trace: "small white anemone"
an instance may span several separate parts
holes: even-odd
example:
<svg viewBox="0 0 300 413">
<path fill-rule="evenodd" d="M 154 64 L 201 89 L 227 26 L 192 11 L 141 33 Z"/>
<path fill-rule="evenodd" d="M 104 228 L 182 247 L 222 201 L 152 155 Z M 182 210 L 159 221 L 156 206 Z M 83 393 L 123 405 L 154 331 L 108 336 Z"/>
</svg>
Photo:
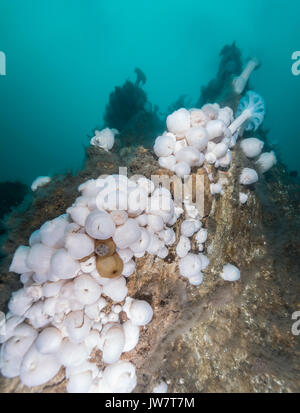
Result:
<svg viewBox="0 0 300 413">
<path fill-rule="evenodd" d="M 133 243 L 139 240 L 141 236 L 141 230 L 138 224 L 135 219 L 129 218 L 124 224 L 117 227 L 113 236 L 113 239 L 115 243 L 118 248 L 122 249 L 130 247 Z"/>
<path fill-rule="evenodd" d="M 261 153 L 264 146 L 264 142 L 256 138 L 250 138 L 246 139 L 241 140 L 241 148 L 245 155 L 249 158 L 253 158 L 257 156 Z"/>
<path fill-rule="evenodd" d="M 231 264 L 228 264 L 224 265 L 222 273 L 220 275 L 224 280 L 229 281 L 238 281 L 236 280 L 240 279 L 240 270 L 235 266 Z"/>
<path fill-rule="evenodd" d="M 67 215 L 63 215 L 51 220 L 46 222 L 41 226 L 40 230 L 40 234 L 41 242 L 45 245 L 49 247 L 56 248 L 62 248 L 64 245 L 64 236 L 65 230 L 68 224 Z"/>
<path fill-rule="evenodd" d="M 73 258 L 79 260 L 90 255 L 94 251 L 95 247 L 95 245 L 94 240 L 87 235 L 88 234 L 78 233 L 70 233 L 66 235 L 65 240 L 65 246 L 68 252 L 71 256 Z"/>
<path fill-rule="evenodd" d="M 131 362 L 120 360 L 115 363 L 106 367 L 103 373 L 103 381 L 107 384 L 107 388 L 112 392 L 117 393 L 131 393 L 136 386 L 137 380 L 136 376 L 135 367 Z"/>
<path fill-rule="evenodd" d="M 154 150 L 155 154 L 159 157 L 166 157 L 172 155 L 172 154 L 174 150 L 176 139 L 171 136 L 165 135 L 164 136 L 160 136 L 156 138 L 154 146 Z"/>
<path fill-rule="evenodd" d="M 86 232 L 94 239 L 104 240 L 112 237 L 115 232 L 115 224 L 112 218 L 107 212 L 95 210 L 89 214 L 86 220 L 85 225 Z"/>
<path fill-rule="evenodd" d="M 27 264 L 27 259 L 30 249 L 29 247 L 23 246 L 19 246 L 15 252 L 10 266 L 9 269 L 10 272 L 14 272 L 20 274 L 24 273 L 29 272 L 31 271 Z"/>
<path fill-rule="evenodd" d="M 102 359 L 104 363 L 112 364 L 118 361 L 121 355 L 124 350 L 125 342 L 125 336 L 123 328 L 120 324 L 114 323 L 106 324 L 101 333 L 99 347 L 102 352 Z"/>
<path fill-rule="evenodd" d="M 126 286 L 126 281 L 124 277 L 120 275 L 120 277 L 112 279 L 110 279 L 108 283 L 103 286 L 103 294 L 111 298 L 114 302 L 119 302 L 123 301 L 127 294 L 128 290 Z"/>
<path fill-rule="evenodd" d="M 190 239 L 183 235 L 180 238 L 178 243 L 176 247 L 176 254 L 181 258 L 185 257 L 187 255 L 191 248 L 191 244 Z"/>
<path fill-rule="evenodd" d="M 123 329 L 125 336 L 125 343 L 123 351 L 128 352 L 135 348 L 138 342 L 139 338 L 139 326 L 135 325 L 131 320 L 127 320 L 123 325 Z"/>
<path fill-rule="evenodd" d="M 257 172 L 253 169 L 249 168 L 244 168 L 240 176 L 240 183 L 243 185 L 250 185 L 257 182 L 258 180 L 258 176 Z"/>
<path fill-rule="evenodd" d="M 150 305 L 150 304 L 143 300 L 131 299 L 133 298 L 127 297 L 123 309 L 126 313 L 128 317 L 132 322 L 134 324 L 139 326 L 143 326 L 148 324 L 152 319 L 153 315 L 153 311 Z"/>
<path fill-rule="evenodd" d="M 57 359 L 54 355 L 50 354 L 41 354 L 33 344 L 24 357 L 21 365 L 20 372 L 20 379 L 23 384 L 29 387 L 38 386 L 43 384 L 51 380 L 58 372 L 61 366 L 60 362 Z"/>
<path fill-rule="evenodd" d="M 172 133 L 178 137 L 184 137 L 189 129 L 190 128 L 191 116 L 189 111 L 184 108 L 182 108 L 178 110 L 169 115 L 167 118 L 166 124 L 167 124 L 168 131 Z"/>
<path fill-rule="evenodd" d="M 256 164 L 260 172 L 263 173 L 267 172 L 270 169 L 277 163 L 277 160 L 274 151 L 270 151 L 272 152 L 261 154 L 259 158 L 256 162 Z"/>
<path fill-rule="evenodd" d="M 77 275 L 80 270 L 80 265 L 78 261 L 74 260 L 70 254 L 63 248 L 56 251 L 53 255 L 51 259 L 50 266 L 50 272 L 54 275 L 62 279 L 66 279 L 73 278 Z"/>
</svg>

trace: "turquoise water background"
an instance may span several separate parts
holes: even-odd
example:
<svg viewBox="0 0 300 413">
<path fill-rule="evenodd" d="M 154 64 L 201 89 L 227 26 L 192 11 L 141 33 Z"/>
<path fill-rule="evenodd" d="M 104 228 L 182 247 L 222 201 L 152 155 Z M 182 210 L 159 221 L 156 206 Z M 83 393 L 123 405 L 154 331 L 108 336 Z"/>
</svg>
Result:
<svg viewBox="0 0 300 413">
<path fill-rule="evenodd" d="M 219 62 L 218 53 L 224 45 L 235 41 L 242 50 L 244 58 L 256 55 L 262 62 L 261 68 L 253 74 L 252 82 L 255 86 L 255 90 L 264 96 L 268 111 L 264 125 L 271 129 L 269 139 L 278 143 L 283 160 L 291 170 L 300 169 L 298 160 L 300 145 L 300 76 L 292 76 L 292 52 L 300 49 L 300 0 L 280 1 L 272 0 L 216 0 L 212 1 L 190 0 L 0 0 L 0 51 L 5 52 L 7 60 L 7 75 L 0 78 L 0 181 L 17 179 L 30 184 L 35 177 L 80 168 L 84 155 L 83 148 L 96 125 L 101 126 L 103 113 L 109 94 L 116 85 L 121 85 L 128 78 L 135 80 L 133 71 L 136 66 L 141 67 L 147 76 L 146 90 L 150 101 L 159 105 L 162 112 L 182 94 L 188 94 L 195 102 L 199 95 L 200 87 L 215 76 Z"/>
</svg>

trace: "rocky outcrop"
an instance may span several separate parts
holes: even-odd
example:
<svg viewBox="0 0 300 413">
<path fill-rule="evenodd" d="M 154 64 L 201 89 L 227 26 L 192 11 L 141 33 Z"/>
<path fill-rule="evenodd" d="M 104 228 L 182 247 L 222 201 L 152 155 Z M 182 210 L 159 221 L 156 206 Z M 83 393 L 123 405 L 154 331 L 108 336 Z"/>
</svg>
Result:
<svg viewBox="0 0 300 413">
<path fill-rule="evenodd" d="M 137 368 L 138 383 L 135 392 L 150 392 L 162 379 L 168 382 L 170 392 L 293 392 L 300 391 L 300 372 L 299 365 L 300 337 L 292 334 L 292 313 L 299 310 L 299 270 L 298 266 L 300 243 L 299 218 L 299 185 L 291 182 L 284 167 L 279 164 L 264 176 L 255 187 L 251 188 L 248 201 L 244 206 L 239 203 L 240 186 L 238 177 L 242 168 L 248 165 L 248 161 L 236 146 L 230 170 L 217 172 L 226 183 L 225 195 L 212 198 L 205 183 L 206 212 L 203 222 L 209 233 L 205 252 L 210 259 L 210 265 L 204 272 L 204 283 L 198 287 L 190 285 L 179 273 L 175 246 L 170 248 L 169 254 L 164 260 L 149 255 L 137 260 L 136 272 L 128 279 L 129 296 L 147 300 L 154 310 L 153 321 L 142 330 L 139 343 L 133 351 L 123 354 L 122 358 L 133 362 Z M 96 148 L 88 148 L 86 167 L 75 176 L 69 175 L 55 179 L 47 188 L 41 188 L 25 211 L 12 213 L 8 222 L 8 236 L 3 248 L 8 255 L 1 268 L 0 297 L 1 310 L 5 311 L 7 302 L 12 291 L 18 288 L 18 276 L 8 272 L 8 263 L 17 245 L 26 243 L 29 235 L 45 221 L 64 212 L 77 196 L 76 187 L 89 177 L 96 177 L 103 173 L 117 173 L 120 160 L 117 154 L 108 154 Z M 23 386 L 18 379 L 10 380 L 0 377 L 0 392 L 63 392 L 66 388 L 63 368 L 48 385 L 29 389 Z M 151 151 L 139 147 L 128 166 L 129 175 L 140 173 L 148 177 L 155 173 L 162 173 Z M 234 283 L 225 282 L 219 275 L 224 263 L 232 263 L 241 270 L 241 279 Z M 101 366 L 101 352 L 95 352 L 94 359 Z M 194 173 L 204 174 L 202 168 Z M 180 220 L 176 232 L 178 237 Z"/>
</svg>

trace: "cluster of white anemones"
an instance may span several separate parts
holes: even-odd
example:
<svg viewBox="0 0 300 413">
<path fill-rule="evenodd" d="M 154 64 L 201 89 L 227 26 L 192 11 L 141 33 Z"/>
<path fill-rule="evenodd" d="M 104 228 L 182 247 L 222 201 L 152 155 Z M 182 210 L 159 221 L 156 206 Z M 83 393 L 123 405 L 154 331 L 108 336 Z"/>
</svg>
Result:
<svg viewBox="0 0 300 413">
<path fill-rule="evenodd" d="M 171 193 L 163 188 L 155 188 L 152 181 L 140 177 L 135 181 L 120 174 L 87 181 L 79 187 L 81 194 L 65 214 L 47 222 L 30 236 L 29 246 L 21 246 L 16 250 L 9 270 L 20 274 L 24 287 L 13 294 L 8 304 L 9 312 L 6 317 L 5 334 L 0 335 L 1 348 L 0 365 L 2 374 L 7 377 L 20 376 L 21 382 L 28 386 L 42 385 L 52 379 L 63 365 L 66 369 L 67 387 L 68 392 L 131 392 L 136 384 L 135 366 L 131 363 L 119 359 L 121 354 L 132 350 L 138 342 L 140 326 L 144 326 L 151 321 L 153 313 L 151 306 L 145 301 L 127 297 L 126 279 L 135 271 L 135 258 L 141 257 L 147 252 L 163 258 L 168 255 L 168 246 L 174 243 L 176 239 L 173 229 L 169 228 L 177 219 Z M 94 349 L 102 350 L 102 361 L 108 365 L 102 372 L 89 359 Z M 120 311 L 126 312 L 128 320 L 121 325 L 119 318 Z M 111 309 L 108 298 L 114 302 Z"/>
<path fill-rule="evenodd" d="M 20 274 L 23 288 L 14 293 L 9 301 L 4 333 L 0 332 L 0 366 L 2 375 L 9 377 L 20 376 L 21 381 L 28 386 L 42 385 L 52 379 L 64 365 L 68 381 L 67 388 L 68 392 L 131 392 L 136 386 L 135 366 L 131 363 L 120 359 L 122 353 L 130 351 L 137 345 L 141 326 L 145 326 L 153 319 L 152 307 L 145 301 L 127 297 L 126 277 L 134 273 L 137 259 L 148 253 L 166 259 L 169 246 L 175 244 L 176 236 L 172 227 L 184 211 L 181 207 L 175 205 L 170 191 L 162 187 L 156 187 L 152 181 L 144 177 L 128 178 L 122 175 L 112 175 L 86 181 L 79 188 L 81 194 L 65 214 L 45 223 L 29 237 L 29 246 L 21 246 L 16 250 L 9 270 Z M 264 104 L 262 99 L 251 91 L 241 101 L 238 117 L 234 120 L 231 108 L 221 108 L 216 104 L 208 104 L 199 109 L 179 109 L 167 118 L 167 131 L 155 141 L 154 150 L 158 157 L 160 166 L 173 171 L 180 177 L 189 176 L 192 167 L 210 163 L 217 167 L 228 167 L 232 161 L 231 149 L 235 144 L 240 128 L 257 130 L 264 117 Z M 200 214 L 195 206 L 184 200 L 185 218 L 181 225 L 180 239 L 176 247 L 181 275 L 187 278 L 192 285 L 201 285 L 203 278 L 202 272 L 209 264 L 209 259 L 202 253 L 208 235 L 199 218 Z M 242 142 L 242 150 L 250 159 L 259 156 L 264 143 L 253 137 Z M 116 131 L 106 130 L 99 132 L 91 143 L 107 150 L 111 149 Z M 226 264 L 220 276 L 227 281 L 237 281 L 240 277 L 240 270 L 231 264 Z M 268 170 L 276 161 L 274 153 L 260 155 L 256 162 L 261 172 Z M 240 177 L 240 184 L 248 185 L 258 180 L 257 171 L 245 167 Z M 95 348 L 102 351 L 102 359 L 106 366 L 102 372 L 90 359 Z M 211 194 L 223 193 L 222 182 L 213 183 L 210 174 Z M 191 240 L 192 236 L 200 253 L 191 253 Z M 121 310 L 127 314 L 127 321 L 121 324 L 120 317 Z M 241 203 L 247 202 L 248 194 L 240 194 Z"/>
<path fill-rule="evenodd" d="M 172 170 L 180 179 L 190 175 L 192 168 L 213 165 L 217 168 L 228 168 L 232 160 L 232 154 L 231 149 L 235 146 L 238 136 L 245 130 L 257 130 L 264 118 L 265 112 L 264 100 L 253 91 L 249 91 L 241 100 L 234 120 L 232 108 L 226 107 L 222 108 L 217 104 L 206 104 L 200 109 L 189 109 L 181 108 L 168 116 L 166 124 L 167 128 L 163 135 L 156 138 L 154 149 L 161 167 Z M 241 147 L 247 157 L 252 158 L 257 157 L 262 152 L 263 142 L 255 138 L 242 140 Z M 256 162 L 257 167 L 262 174 L 270 169 L 277 161 L 274 152 L 262 154 Z M 240 179 L 241 185 L 249 185 L 258 181 L 258 174 L 254 169 L 246 168 L 242 172 Z M 210 190 L 213 195 L 224 193 L 221 181 L 215 183 L 210 173 Z M 245 196 L 241 194 L 242 202 L 246 202 Z"/>
<path fill-rule="evenodd" d="M 232 159 L 231 148 L 235 145 L 237 137 L 237 132 L 233 135 L 228 128 L 233 120 L 233 111 L 228 107 L 222 108 L 217 104 L 208 104 L 199 109 L 193 109 L 189 110 L 182 108 L 169 115 L 167 119 L 167 131 L 156 139 L 154 147 L 154 152 L 159 158 L 159 162 L 160 166 L 175 172 L 177 176 L 182 178 L 190 174 L 193 167 L 199 167 L 206 163 L 215 165 L 216 168 L 221 167 L 228 167 Z M 221 185 L 210 188 L 212 192 L 216 190 L 219 194 L 222 190 Z"/>
</svg>

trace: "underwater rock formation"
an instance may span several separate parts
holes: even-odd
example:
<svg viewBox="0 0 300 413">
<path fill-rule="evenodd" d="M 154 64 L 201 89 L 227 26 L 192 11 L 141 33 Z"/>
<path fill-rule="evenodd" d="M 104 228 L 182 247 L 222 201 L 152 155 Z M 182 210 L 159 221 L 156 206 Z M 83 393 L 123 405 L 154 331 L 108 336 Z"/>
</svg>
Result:
<svg viewBox="0 0 300 413">
<path fill-rule="evenodd" d="M 260 156 L 256 140 L 248 142 L 247 149 L 237 140 L 228 163 L 224 166 L 215 163 L 221 158 L 215 157 L 214 162 L 199 163 L 194 154 L 200 157 L 200 150 L 183 153 L 190 169 L 193 191 L 198 190 L 196 177 L 202 177 L 202 191 L 205 200 L 201 223 L 179 215 L 173 222 L 176 240 L 161 257 L 148 253 L 136 259 L 134 272 L 130 275 L 126 286 L 130 297 L 148 303 L 143 313 L 146 320 L 152 319 L 146 328 L 140 330 L 140 337 L 136 346 L 121 356 L 122 362 L 135 363 L 137 378 L 136 392 L 151 392 L 163 381 L 171 392 L 298 392 L 300 388 L 299 354 L 300 348 L 298 337 L 292 333 L 292 314 L 298 310 L 299 279 L 298 257 L 300 248 L 299 182 L 292 178 L 279 160 L 269 171 L 255 171 L 256 163 L 249 155 Z M 175 173 L 181 177 L 177 170 L 159 162 L 151 150 L 141 147 L 121 153 L 109 153 L 94 147 L 88 147 L 85 166 L 76 176 L 68 175 L 54 178 L 46 188 L 41 188 L 26 209 L 12 213 L 7 221 L 8 235 L 3 247 L 8 256 L 1 266 L 0 307 L 5 312 L 10 293 L 20 287 L 19 277 L 7 270 L 13 254 L 20 244 L 26 245 L 29 235 L 46 221 L 64 213 L 78 195 L 77 188 L 84 182 L 103 174 L 117 174 L 119 166 L 124 166 L 122 160 L 126 157 L 129 177 L 137 173 L 149 178 L 153 175 L 175 177 Z M 186 110 L 171 115 L 167 124 L 169 131 L 156 141 L 154 150 L 162 159 L 173 155 L 175 146 L 173 137 L 184 140 L 187 133 L 186 120 L 192 115 Z M 26 388 L 17 378 L 11 379 L 0 378 L 0 389 L 4 392 L 65 392 L 68 384 L 64 369 L 43 386 Z M 202 276 L 195 281 L 185 277 L 186 266 L 181 257 L 189 252 L 193 261 L 200 248 L 209 258 L 202 267 Z M 219 122 L 209 126 L 209 120 L 204 125 L 212 141 L 226 139 L 227 128 Z M 90 360 L 101 369 L 105 367 L 106 355 L 101 347 L 93 353 Z M 247 177 L 239 182 L 244 170 L 253 170 L 259 179 L 256 183 Z M 256 118 L 250 138 L 263 139 L 262 131 L 255 128 L 261 120 Z M 122 324 L 127 322 L 129 302 L 125 303 L 122 311 L 118 313 Z M 219 115 L 224 108 L 211 105 L 208 112 Z M 205 157 L 208 152 L 208 138 L 201 149 Z M 189 144 L 199 141 L 199 135 L 190 137 Z M 246 203 L 241 203 L 241 193 L 246 195 Z M 175 183 L 170 191 L 175 195 Z M 229 125 L 235 123 L 230 115 Z M 153 219 L 150 225 L 156 225 L 157 220 Z M 104 246 L 97 252 L 103 255 Z M 242 124 L 250 120 L 244 116 Z M 202 116 L 196 116 L 198 122 Z M 109 253 L 114 254 L 114 247 Z"/>
</svg>

